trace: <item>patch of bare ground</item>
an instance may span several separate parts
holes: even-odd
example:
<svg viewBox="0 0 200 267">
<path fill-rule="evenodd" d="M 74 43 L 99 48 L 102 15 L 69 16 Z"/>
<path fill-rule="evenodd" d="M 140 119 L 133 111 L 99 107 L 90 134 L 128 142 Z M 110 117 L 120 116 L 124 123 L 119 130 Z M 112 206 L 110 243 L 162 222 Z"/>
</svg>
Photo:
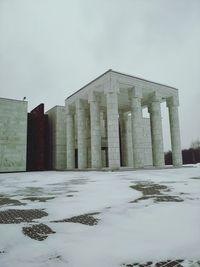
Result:
<svg viewBox="0 0 200 267">
<path fill-rule="evenodd" d="M 27 227 L 23 227 L 22 230 L 24 234 L 32 239 L 39 241 L 42 241 L 44 240 L 49 236 L 47 235 L 55 233 L 50 227 L 44 224 L 37 224 Z"/>
<path fill-rule="evenodd" d="M 1 211 L 0 212 L 0 224 L 16 224 L 24 222 L 31 222 L 35 219 L 38 219 L 48 215 L 44 210 L 36 209 L 29 209 L 25 210 L 17 209 L 7 209 L 9 210 Z"/>
<path fill-rule="evenodd" d="M 0 197 L 0 206 L 7 205 L 25 205 L 27 204 L 23 203 L 18 200 L 7 197 Z"/>
<path fill-rule="evenodd" d="M 125 264 L 121 265 L 123 266 L 128 267 L 184 267 L 184 265 L 180 264 L 184 262 L 184 260 L 180 259 L 176 259 L 178 260 L 170 260 L 162 261 L 154 263 L 151 261 L 139 263 Z"/>
<path fill-rule="evenodd" d="M 94 213 L 92 213 L 84 214 L 65 219 L 53 221 L 53 222 L 60 223 L 65 222 L 74 223 L 78 223 L 86 225 L 93 226 L 98 224 L 99 219 L 95 218 L 94 215 L 98 215 L 100 213 L 98 212 Z"/>
<path fill-rule="evenodd" d="M 22 199 L 24 200 L 34 201 L 33 202 L 35 201 L 40 202 L 45 202 L 49 200 L 56 198 L 54 197 L 38 197 L 34 196 L 36 197 L 28 197 Z"/>
<path fill-rule="evenodd" d="M 136 203 L 142 200 L 153 199 L 153 200 L 155 203 L 164 202 L 180 202 L 184 201 L 183 199 L 178 196 L 174 196 L 167 194 L 166 193 L 170 192 L 170 188 L 169 188 L 165 185 L 158 184 L 154 183 L 146 182 L 140 182 L 133 185 L 131 185 L 130 188 L 139 191 L 143 194 L 143 196 L 132 201 L 129 203 Z"/>
</svg>

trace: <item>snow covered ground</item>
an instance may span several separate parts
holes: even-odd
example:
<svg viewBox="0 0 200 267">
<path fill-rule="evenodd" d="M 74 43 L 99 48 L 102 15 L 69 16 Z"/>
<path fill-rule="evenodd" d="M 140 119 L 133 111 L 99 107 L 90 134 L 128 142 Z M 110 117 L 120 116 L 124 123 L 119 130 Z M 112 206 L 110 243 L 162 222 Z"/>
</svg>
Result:
<svg viewBox="0 0 200 267">
<path fill-rule="evenodd" d="M 9 199 L 10 203 L 0 205 L 0 212 L 10 209 L 44 209 L 48 215 L 29 223 L 25 222 L 14 224 L 0 224 L 0 267 L 81 267 L 114 267 L 125 266 L 129 263 L 152 261 L 156 262 L 171 259 L 185 259 L 184 266 L 191 266 L 190 260 L 194 262 L 200 260 L 200 164 L 193 167 L 174 169 L 150 170 L 111 172 L 40 172 L 0 174 L 0 199 Z M 22 228 L 39 223 L 43 223 L 57 233 L 50 234 L 44 241 L 35 240 L 23 234 Z M 52 222 L 95 212 L 94 218 L 99 219 L 97 225 L 88 225 L 71 222 Z M 14 200 L 19 200 L 21 205 Z"/>
</svg>

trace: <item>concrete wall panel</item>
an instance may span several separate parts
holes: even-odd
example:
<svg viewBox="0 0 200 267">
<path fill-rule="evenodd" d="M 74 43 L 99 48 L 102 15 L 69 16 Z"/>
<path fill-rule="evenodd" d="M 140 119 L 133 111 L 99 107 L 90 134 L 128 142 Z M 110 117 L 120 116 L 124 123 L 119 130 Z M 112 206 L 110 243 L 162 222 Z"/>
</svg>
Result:
<svg viewBox="0 0 200 267">
<path fill-rule="evenodd" d="M 49 118 L 49 122 L 51 134 L 52 148 L 52 164 L 53 169 L 57 170 L 61 170 L 66 169 L 66 120 L 65 107 L 63 106 L 56 106 L 46 112 L 48 114 Z"/>
<path fill-rule="evenodd" d="M 4 172 L 25 171 L 26 169 L 26 156 L 27 134 L 27 102 L 15 100 L 0 98 L 0 172 Z"/>
</svg>

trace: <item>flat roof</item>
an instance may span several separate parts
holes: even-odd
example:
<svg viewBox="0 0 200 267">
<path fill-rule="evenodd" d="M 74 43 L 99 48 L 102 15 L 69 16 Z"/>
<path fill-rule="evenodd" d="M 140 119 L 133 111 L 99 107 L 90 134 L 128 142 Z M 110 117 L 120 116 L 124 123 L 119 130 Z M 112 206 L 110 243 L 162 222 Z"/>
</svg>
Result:
<svg viewBox="0 0 200 267">
<path fill-rule="evenodd" d="M 45 113 L 47 113 L 52 110 L 56 108 L 65 108 L 65 106 L 60 105 L 56 105 L 46 111 Z"/>
<path fill-rule="evenodd" d="M 1 99 L 4 100 L 12 101 L 23 102 L 28 103 L 28 101 L 26 100 L 24 100 L 12 99 L 8 98 L 0 97 L 0 101 Z"/>
</svg>

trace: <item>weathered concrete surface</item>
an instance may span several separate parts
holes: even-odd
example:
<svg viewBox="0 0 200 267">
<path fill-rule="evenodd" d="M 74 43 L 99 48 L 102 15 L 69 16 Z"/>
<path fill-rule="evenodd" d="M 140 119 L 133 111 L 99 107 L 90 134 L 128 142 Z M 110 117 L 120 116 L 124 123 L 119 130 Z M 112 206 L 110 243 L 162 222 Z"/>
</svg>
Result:
<svg viewBox="0 0 200 267">
<path fill-rule="evenodd" d="M 182 164 L 179 122 L 178 117 L 178 90 L 175 88 L 111 70 L 109 70 L 70 96 L 65 101 L 66 110 L 70 107 L 75 113 L 74 120 L 74 133 L 75 139 L 72 145 L 67 146 L 67 150 L 71 153 L 73 145 L 73 154 L 78 155 L 78 169 L 94 168 L 99 169 L 106 167 L 112 170 L 118 169 L 122 166 L 140 168 L 153 165 L 157 167 L 161 167 L 165 165 L 164 158 L 162 124 L 161 103 L 168 102 L 171 136 L 173 159 L 173 165 L 178 166 Z M 142 110 L 149 107 L 150 119 L 143 119 Z M 81 107 L 76 103 L 85 103 Z M 93 97 L 98 95 L 98 103 L 96 98 Z M 100 138 L 101 140 L 101 154 L 100 151 Z M 131 119 L 131 126 L 129 121 Z"/>
<path fill-rule="evenodd" d="M 169 113 L 170 131 L 171 136 L 172 152 L 173 165 L 176 166 L 181 166 L 183 162 L 182 161 L 181 145 L 180 132 L 179 119 L 178 110 L 179 102 L 178 98 L 172 98 L 172 97 L 168 99 L 167 104 L 168 109 Z"/>
<path fill-rule="evenodd" d="M 144 149 L 143 156 L 144 166 L 151 166 L 153 165 L 152 152 L 151 134 L 150 118 L 143 118 L 143 139 L 144 143 L 143 148 Z"/>
<path fill-rule="evenodd" d="M 0 98 L 0 172 L 26 171 L 26 159 L 27 137 L 27 102 L 23 101 Z"/>
<path fill-rule="evenodd" d="M 56 106 L 46 112 L 48 114 L 49 118 L 49 122 L 51 134 L 52 150 L 52 165 L 53 169 L 58 170 L 62 170 L 66 168 L 66 120 L 65 107 L 61 106 Z"/>
</svg>

